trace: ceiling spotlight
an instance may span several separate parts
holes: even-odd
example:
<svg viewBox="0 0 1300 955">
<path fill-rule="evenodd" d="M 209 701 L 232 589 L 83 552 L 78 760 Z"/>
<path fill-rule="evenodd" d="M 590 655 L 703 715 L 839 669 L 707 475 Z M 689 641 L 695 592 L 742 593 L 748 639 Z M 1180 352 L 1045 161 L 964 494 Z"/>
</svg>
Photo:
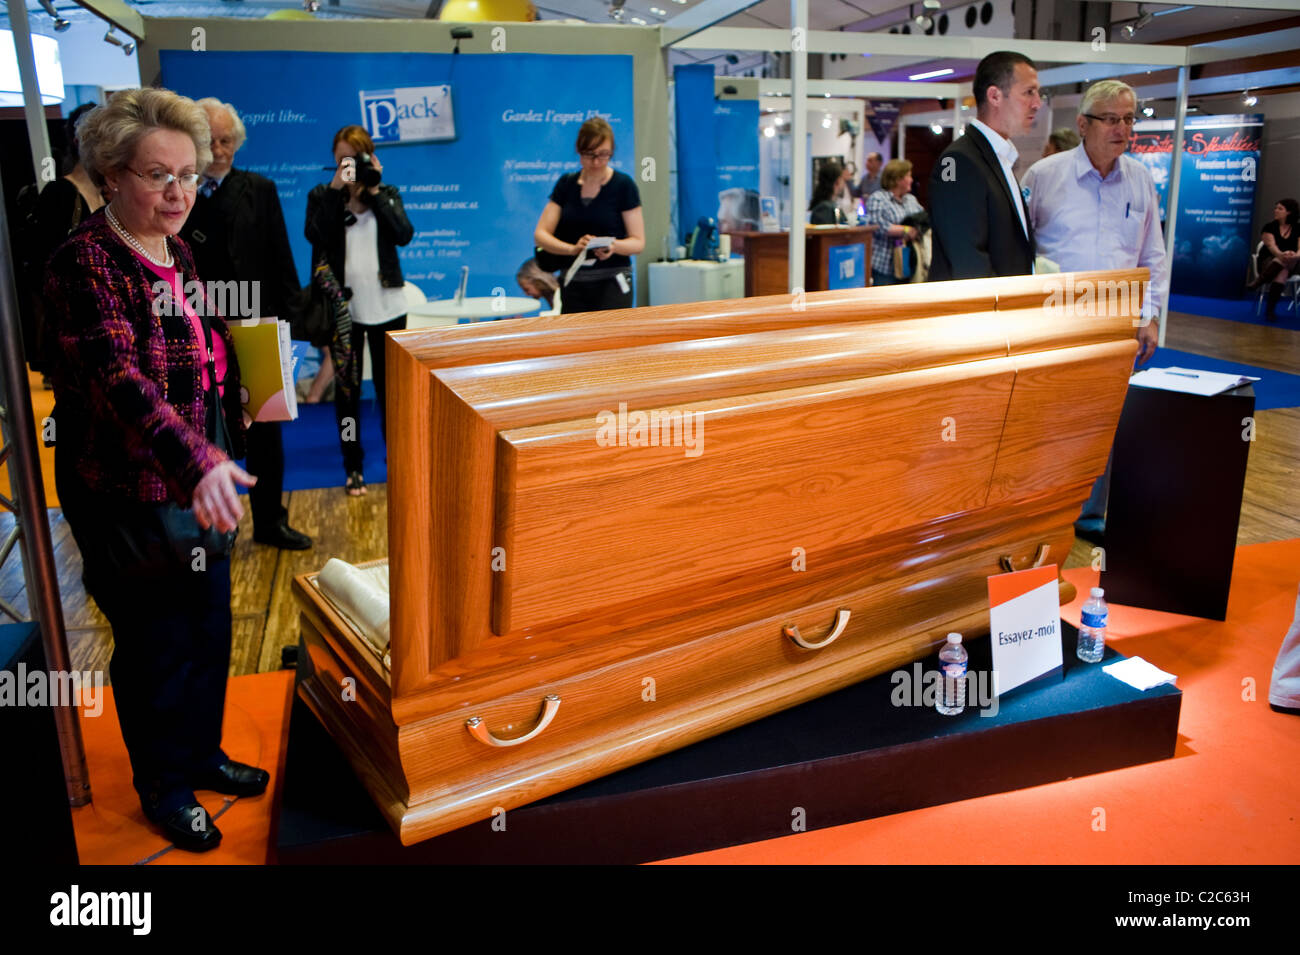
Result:
<svg viewBox="0 0 1300 955">
<path fill-rule="evenodd" d="M 923 14 L 915 17 L 912 22 L 919 29 L 923 31 L 927 31 L 933 26 L 933 22 L 932 18 Z"/>
<path fill-rule="evenodd" d="M 634 16 L 631 18 L 631 22 L 637 25 L 647 25 L 647 21 L 639 16 Z"/>
<path fill-rule="evenodd" d="M 1154 14 L 1148 11 L 1143 11 L 1143 4 L 1138 3 L 1138 17 L 1134 20 L 1124 25 L 1121 31 L 1125 38 L 1130 39 L 1139 31 L 1151 22 L 1154 18 Z"/>
<path fill-rule="evenodd" d="M 1144 117 L 1149 118 L 1153 117 L 1156 111 L 1154 107 L 1148 105 L 1143 107 L 1141 111 Z"/>
<path fill-rule="evenodd" d="M 613 20 L 621 22 L 624 18 L 625 14 L 624 5 L 626 0 L 609 0 L 609 15 Z"/>
<path fill-rule="evenodd" d="M 768 138 L 773 138 L 776 134 L 776 130 L 775 126 L 768 125 L 764 127 L 763 131 L 763 135 Z"/>
<path fill-rule="evenodd" d="M 930 125 L 930 130 L 936 135 L 941 135 L 943 131 L 943 127 L 941 123 L 935 122 Z"/>
<path fill-rule="evenodd" d="M 1253 107 L 1258 103 L 1258 98 L 1247 89 L 1243 94 L 1242 101 L 1245 106 L 1249 107 Z"/>
<path fill-rule="evenodd" d="M 657 7 L 651 7 L 650 12 L 655 15 L 661 17 L 665 17 L 668 15 L 664 9 Z"/>
<path fill-rule="evenodd" d="M 104 41 L 112 45 L 120 47 L 126 56 L 130 56 L 135 50 L 135 43 L 129 40 L 124 40 L 116 35 L 111 25 L 104 37 Z"/>
<path fill-rule="evenodd" d="M 56 32 L 64 32 L 71 26 L 71 22 L 63 18 L 57 13 L 52 0 L 39 0 L 41 6 L 44 10 L 53 20 L 53 27 Z"/>
</svg>

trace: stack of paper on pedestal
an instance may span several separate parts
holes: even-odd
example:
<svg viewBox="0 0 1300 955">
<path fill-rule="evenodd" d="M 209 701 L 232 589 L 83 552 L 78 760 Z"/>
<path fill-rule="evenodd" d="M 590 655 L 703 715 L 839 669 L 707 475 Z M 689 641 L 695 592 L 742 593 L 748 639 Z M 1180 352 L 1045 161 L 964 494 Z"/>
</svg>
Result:
<svg viewBox="0 0 1300 955">
<path fill-rule="evenodd" d="M 1256 377 L 1176 367 L 1145 369 L 1134 374 L 1130 380 L 1130 385 L 1208 396 L 1214 396 L 1260 379 Z"/>
<path fill-rule="evenodd" d="M 1103 668 L 1108 674 L 1142 691 L 1161 685 L 1174 683 L 1177 679 L 1175 675 L 1162 671 L 1141 657 L 1135 656 L 1108 665 Z"/>
</svg>

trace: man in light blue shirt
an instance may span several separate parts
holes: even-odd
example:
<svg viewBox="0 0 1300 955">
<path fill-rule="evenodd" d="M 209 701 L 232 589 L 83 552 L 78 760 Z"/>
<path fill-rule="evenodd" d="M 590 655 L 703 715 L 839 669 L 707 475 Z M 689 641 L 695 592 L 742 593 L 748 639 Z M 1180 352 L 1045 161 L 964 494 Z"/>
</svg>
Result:
<svg viewBox="0 0 1300 955">
<path fill-rule="evenodd" d="M 1151 175 L 1144 165 L 1126 154 L 1136 116 L 1137 96 L 1129 85 L 1113 79 L 1092 84 L 1083 96 L 1076 121 L 1082 141 L 1079 147 L 1044 158 L 1029 168 L 1021 182 L 1040 254 L 1058 264 L 1063 271 L 1148 268 L 1151 279 L 1143 297 L 1142 321 L 1137 330 L 1139 364 L 1145 363 L 1155 351 L 1158 338 L 1158 316 L 1168 295 L 1170 271 L 1159 218 L 1159 201 Z M 1100 544 L 1111 469 L 1109 461 L 1105 473 L 1098 479 L 1076 525 L 1076 534 Z"/>
<path fill-rule="evenodd" d="M 1031 166 L 1022 180 L 1022 194 L 1028 193 L 1028 208 L 1037 241 L 1037 252 L 1058 264 L 1063 271 L 1148 268 L 1151 282 L 1143 301 L 1143 323 L 1138 329 L 1139 365 L 1149 359 L 1157 344 L 1159 315 L 1169 290 L 1169 269 L 1159 216 L 1159 201 L 1151 175 L 1143 164 L 1126 154 L 1135 117 L 1136 95 L 1131 87 L 1117 80 L 1104 80 L 1089 87 L 1080 105 L 1077 122 L 1082 141 L 1078 147 L 1043 159 Z"/>
</svg>

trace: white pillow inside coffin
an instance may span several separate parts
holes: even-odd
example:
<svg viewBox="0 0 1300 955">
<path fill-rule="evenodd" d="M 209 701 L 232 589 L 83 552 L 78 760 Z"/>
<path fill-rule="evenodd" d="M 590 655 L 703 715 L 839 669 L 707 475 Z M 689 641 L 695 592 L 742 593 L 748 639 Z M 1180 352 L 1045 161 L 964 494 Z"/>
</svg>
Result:
<svg viewBox="0 0 1300 955">
<path fill-rule="evenodd" d="M 331 558 L 317 576 L 317 583 L 321 591 L 348 619 L 362 636 L 380 651 L 387 650 L 390 640 L 389 568 L 386 561 L 381 565 L 362 569 L 336 558 Z"/>
</svg>

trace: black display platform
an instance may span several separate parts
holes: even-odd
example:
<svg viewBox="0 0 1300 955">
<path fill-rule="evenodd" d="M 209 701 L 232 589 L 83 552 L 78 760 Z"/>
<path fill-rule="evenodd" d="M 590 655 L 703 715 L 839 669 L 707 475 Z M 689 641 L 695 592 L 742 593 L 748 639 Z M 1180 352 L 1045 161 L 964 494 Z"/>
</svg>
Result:
<svg viewBox="0 0 1300 955">
<path fill-rule="evenodd" d="M 4 705 L 0 707 L 0 759 L 14 771 L 10 781 L 0 788 L 0 817 L 8 821 L 3 858 L 17 865 L 79 863 L 54 711 L 50 705 Z M 15 693 L 26 694 L 29 686 L 19 684 L 19 678 L 47 670 L 39 626 L 33 622 L 0 625 L 0 671 L 6 671 Z"/>
<path fill-rule="evenodd" d="M 486 820 L 407 848 L 400 845 L 327 733 L 299 698 L 292 708 L 282 790 L 273 832 L 272 860 L 284 864 L 363 863 L 636 863 L 787 835 L 799 824 L 814 829 L 1144 763 L 1174 755 L 1182 692 L 1169 685 L 1140 693 L 1101 671 L 1102 666 L 1123 658 L 1108 647 L 1101 664 L 1084 665 L 1074 656 L 1076 630 L 1063 623 L 1064 679 L 1021 689 L 1002 702 L 996 716 L 982 716 L 970 707 L 959 717 L 943 717 L 931 708 L 891 704 L 901 685 L 892 672 L 510 812 L 495 822 Z M 980 638 L 970 645 L 972 671 L 989 669 L 989 640 Z M 937 656 L 922 662 L 922 673 L 937 669 Z M 912 664 L 893 672 L 916 673 Z"/>
<path fill-rule="evenodd" d="M 1254 388 L 1248 385 L 1210 398 L 1141 387 L 1129 388 L 1115 437 L 1105 533 L 1105 563 L 1099 580 L 1109 602 L 1223 621 L 1226 617 L 1250 441 L 1244 439 L 1255 410 Z"/>
</svg>

